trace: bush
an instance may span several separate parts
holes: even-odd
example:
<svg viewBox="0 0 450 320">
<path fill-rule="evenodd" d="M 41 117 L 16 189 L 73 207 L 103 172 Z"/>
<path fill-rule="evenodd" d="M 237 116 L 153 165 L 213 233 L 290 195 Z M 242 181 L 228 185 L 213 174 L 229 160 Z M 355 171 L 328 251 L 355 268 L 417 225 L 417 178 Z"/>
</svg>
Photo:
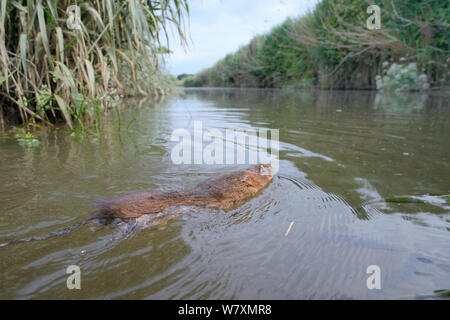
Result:
<svg viewBox="0 0 450 320">
<path fill-rule="evenodd" d="M 376 85 L 378 90 L 385 91 L 393 91 L 397 92 L 402 91 L 417 91 L 426 90 L 430 87 L 428 82 L 427 75 L 423 73 L 419 75 L 417 69 L 416 63 L 411 63 L 402 65 L 395 63 L 390 64 L 387 62 L 383 62 L 383 74 L 376 77 Z"/>
</svg>

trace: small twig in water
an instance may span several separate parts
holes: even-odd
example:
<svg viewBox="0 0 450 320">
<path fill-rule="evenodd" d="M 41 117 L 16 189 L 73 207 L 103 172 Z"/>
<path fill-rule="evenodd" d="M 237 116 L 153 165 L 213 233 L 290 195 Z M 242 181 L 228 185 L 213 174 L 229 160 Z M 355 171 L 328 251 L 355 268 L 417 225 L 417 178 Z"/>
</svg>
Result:
<svg viewBox="0 0 450 320">
<path fill-rule="evenodd" d="M 289 226 L 285 234 L 285 236 L 287 236 L 291 229 L 294 223 L 293 221 L 292 221 Z"/>
</svg>

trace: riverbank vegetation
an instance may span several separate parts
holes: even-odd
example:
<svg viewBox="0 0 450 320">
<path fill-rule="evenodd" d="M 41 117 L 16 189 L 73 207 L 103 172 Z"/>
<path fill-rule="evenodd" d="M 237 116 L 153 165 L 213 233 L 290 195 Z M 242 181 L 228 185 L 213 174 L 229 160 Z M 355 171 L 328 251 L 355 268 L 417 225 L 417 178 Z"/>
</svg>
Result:
<svg viewBox="0 0 450 320">
<path fill-rule="evenodd" d="M 18 123 L 50 126 L 61 118 L 73 130 L 85 130 L 87 126 L 98 128 L 109 107 L 122 97 L 130 95 L 143 95 L 160 96 L 166 94 L 172 86 L 173 80 L 160 70 L 161 57 L 169 52 L 163 44 L 167 36 L 168 29 L 173 27 L 184 42 L 184 18 L 189 14 L 187 0 L 126 0 L 84 1 L 28 0 L 14 1 L 0 0 L 0 122 L 7 120 Z"/>
<path fill-rule="evenodd" d="M 391 90 L 418 90 L 448 87 L 449 73 L 450 13 L 449 2 L 445 0 L 379 0 L 375 1 L 363 0 L 321 0 L 313 11 L 294 19 L 290 18 L 266 34 L 255 37 L 247 44 L 234 53 L 228 55 L 212 67 L 185 79 L 184 86 L 295 88 L 376 89 Z M 378 5 L 381 10 L 381 29 L 369 30 L 366 24 L 368 18 L 367 7 L 372 4 Z M 396 78 L 391 75 L 393 66 L 404 73 Z"/>
</svg>

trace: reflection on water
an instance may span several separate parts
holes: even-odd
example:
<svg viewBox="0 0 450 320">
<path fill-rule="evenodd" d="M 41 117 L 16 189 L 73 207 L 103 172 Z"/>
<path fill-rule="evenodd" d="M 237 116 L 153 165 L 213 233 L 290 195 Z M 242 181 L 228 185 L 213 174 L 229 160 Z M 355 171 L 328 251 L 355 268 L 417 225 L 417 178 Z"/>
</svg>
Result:
<svg viewBox="0 0 450 320">
<path fill-rule="evenodd" d="M 406 112 L 412 112 L 415 110 L 419 110 L 424 108 L 428 99 L 428 95 L 424 93 L 413 93 L 407 94 L 381 93 L 377 93 L 375 97 L 374 108 L 382 108 L 386 112 L 397 112 L 397 113 L 401 111 Z"/>
<path fill-rule="evenodd" d="M 0 136 L 0 174 L 3 182 L 0 186 L 0 241 L 49 233 L 90 217 L 94 200 L 125 194 L 135 190 L 157 189 L 169 191 L 189 188 L 207 178 L 244 167 L 240 165 L 174 165 L 170 160 L 172 130 L 180 128 L 192 130 L 195 120 L 201 120 L 205 129 L 251 129 L 268 128 L 280 130 L 280 169 L 273 182 L 257 197 L 232 211 L 192 208 L 155 228 L 126 233 L 120 238 L 116 229 L 93 224 L 84 226 L 69 234 L 44 241 L 20 244 L 0 249 L 0 298 L 145 298 L 156 299 L 187 298 L 286 299 L 321 298 L 437 298 L 435 291 L 450 289 L 450 228 L 448 202 L 402 203 L 385 203 L 383 198 L 399 195 L 449 194 L 449 140 L 450 134 L 448 96 L 409 95 L 389 96 L 366 92 L 352 92 L 202 89 L 185 91 L 178 97 L 155 104 L 148 101 L 128 100 L 119 113 L 112 112 L 105 124 L 105 135 L 82 140 L 72 138 L 64 129 L 40 133 L 42 147 L 26 150 L 5 133 Z M 65 268 L 74 264 L 81 267 L 81 290 L 67 290 Z M 377 264 L 381 270 L 381 290 L 367 290 L 367 268 Z"/>
</svg>

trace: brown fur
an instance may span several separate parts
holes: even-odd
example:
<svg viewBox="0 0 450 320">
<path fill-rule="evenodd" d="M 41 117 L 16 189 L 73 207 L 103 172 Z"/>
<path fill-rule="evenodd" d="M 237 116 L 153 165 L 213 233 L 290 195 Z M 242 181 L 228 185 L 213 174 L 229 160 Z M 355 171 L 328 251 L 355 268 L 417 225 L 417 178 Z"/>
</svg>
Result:
<svg viewBox="0 0 450 320">
<path fill-rule="evenodd" d="M 273 177 L 273 172 L 269 163 L 262 165 L 256 165 L 247 169 L 217 176 L 203 182 L 191 189 L 186 191 L 172 192 L 161 192 L 157 191 L 137 192 L 125 196 L 104 200 L 98 204 L 99 209 L 97 214 L 101 217 L 115 217 L 125 220 L 138 217 L 144 214 L 154 213 L 158 213 L 167 209 L 173 206 L 200 206 L 214 208 L 229 209 L 249 198 L 255 195 L 271 181 Z"/>
</svg>

